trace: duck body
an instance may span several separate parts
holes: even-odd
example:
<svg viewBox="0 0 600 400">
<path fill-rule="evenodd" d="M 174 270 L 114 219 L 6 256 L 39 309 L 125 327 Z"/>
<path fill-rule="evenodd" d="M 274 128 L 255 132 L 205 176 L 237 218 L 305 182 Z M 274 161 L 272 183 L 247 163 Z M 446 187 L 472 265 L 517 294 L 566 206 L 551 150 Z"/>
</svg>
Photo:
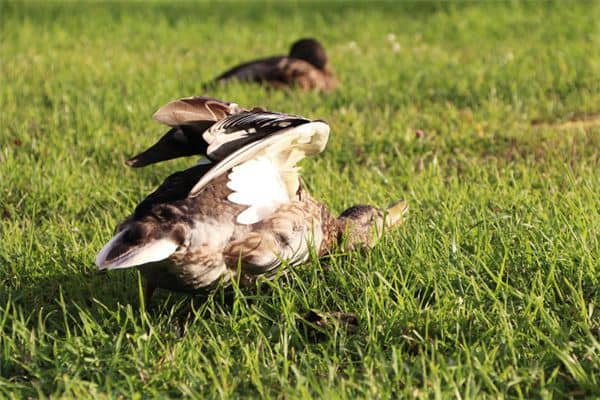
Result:
<svg viewBox="0 0 600 400">
<path fill-rule="evenodd" d="M 370 246 L 381 235 L 383 227 L 398 223 L 407 209 L 403 203 L 388 209 L 388 219 L 384 221 L 384 212 L 372 206 L 354 206 L 335 219 L 327 207 L 315 200 L 302 184 L 297 163 L 305 157 L 318 154 L 324 150 L 329 136 L 329 126 L 323 121 L 312 121 L 298 116 L 256 111 L 232 115 L 220 121 L 206 138 L 219 149 L 228 148 L 215 139 L 245 131 L 258 138 L 235 147 L 217 163 L 201 164 L 169 176 L 164 183 L 138 205 L 132 214 L 119 225 L 114 236 L 97 255 L 96 263 L 100 269 L 138 268 L 147 282 L 146 293 L 148 299 L 155 288 L 191 293 L 208 293 L 217 286 L 229 286 L 234 281 L 243 286 L 253 284 L 259 277 L 272 278 L 280 271 L 304 263 L 311 254 L 324 255 L 345 235 L 347 248 L 363 245 Z"/>
<path fill-rule="evenodd" d="M 329 221 L 329 214 L 301 186 L 296 163 L 307 155 L 316 154 L 324 150 L 329 134 L 329 126 L 322 122 L 303 119 L 301 125 L 288 124 L 289 120 L 299 120 L 294 116 L 283 117 L 267 112 L 256 112 L 250 115 L 234 115 L 223 121 L 218 129 L 229 132 L 237 132 L 245 128 L 264 138 L 238 149 L 217 164 L 201 164 L 172 175 L 155 191 L 139 204 L 132 215 L 119 225 L 116 234 L 98 254 L 95 262 L 102 269 L 138 268 L 151 288 L 155 287 L 191 293 L 208 292 L 219 283 L 226 286 L 235 280 L 243 285 L 253 282 L 260 276 L 272 277 L 282 265 L 296 265 L 306 260 L 312 247 L 320 248 L 324 239 L 323 216 Z M 285 125 L 273 133 L 273 120 L 286 120 Z M 223 133 L 214 130 L 217 137 Z"/>
<path fill-rule="evenodd" d="M 153 224 L 166 214 L 176 226 L 169 228 L 181 235 L 177 250 L 167 259 L 137 267 L 150 286 L 175 291 L 197 294 L 206 294 L 218 286 L 228 287 L 234 280 L 243 286 L 251 285 L 258 277 L 273 278 L 284 262 L 289 268 L 307 260 L 311 246 L 319 250 L 324 242 L 323 224 L 335 224 L 335 219 L 303 189 L 299 190 L 297 198 L 287 204 L 281 206 L 270 216 L 254 224 L 241 224 L 236 222 L 235 216 L 240 214 L 245 207 L 225 200 L 232 192 L 226 185 L 226 177 L 224 176 L 209 184 L 201 196 L 160 205 L 137 217 L 134 223 Z M 159 228 L 156 224 L 150 230 Z"/>
<path fill-rule="evenodd" d="M 297 58 L 286 56 L 275 56 L 267 58 L 244 63 L 234 67 L 215 78 L 215 82 L 226 82 L 234 80 L 245 82 L 264 83 L 276 88 L 292 87 L 295 86 L 305 90 L 310 90 L 333 91 L 337 86 L 337 81 L 332 71 L 328 68 L 318 68 L 306 61 Z"/>
<path fill-rule="evenodd" d="M 323 47 L 319 42 L 313 39 L 302 39 L 295 42 L 290 49 L 290 54 L 286 56 L 273 56 L 239 64 L 218 76 L 213 82 L 226 82 L 234 80 L 246 82 L 264 83 L 277 88 L 296 86 L 304 90 L 314 90 L 331 91 L 337 87 L 337 80 L 329 65 L 327 56 Z"/>
</svg>

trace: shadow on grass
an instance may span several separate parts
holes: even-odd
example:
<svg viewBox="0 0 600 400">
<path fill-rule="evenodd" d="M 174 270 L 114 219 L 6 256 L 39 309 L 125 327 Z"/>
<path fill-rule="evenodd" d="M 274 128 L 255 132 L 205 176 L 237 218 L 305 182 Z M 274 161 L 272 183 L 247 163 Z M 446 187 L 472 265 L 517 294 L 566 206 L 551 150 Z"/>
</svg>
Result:
<svg viewBox="0 0 600 400">
<path fill-rule="evenodd" d="M 203 318 L 211 318 L 213 309 L 205 306 L 210 298 L 210 303 L 220 312 L 230 312 L 234 296 L 230 291 L 220 290 L 210 296 L 181 294 L 158 289 L 155 293 L 150 303 L 147 307 L 142 304 L 141 279 L 137 271 L 129 271 L 118 273 L 100 273 L 95 271 L 81 274 L 58 274 L 31 278 L 25 283 L 20 283 L 13 287 L 8 287 L 0 293 L 0 315 L 9 314 L 9 319 L 21 319 L 27 328 L 32 329 L 42 320 L 46 331 L 52 331 L 58 338 L 66 335 L 69 330 L 69 325 L 78 326 L 83 324 L 87 317 L 97 321 L 104 321 L 113 317 L 117 318 L 120 313 L 138 315 L 140 321 L 146 317 L 149 323 L 157 322 L 166 318 L 174 319 L 180 326 L 199 315 Z M 4 325 L 4 330 L 11 330 L 12 323 Z"/>
<path fill-rule="evenodd" d="M 134 276 L 120 277 L 95 272 L 82 274 L 70 273 L 63 273 L 44 276 L 30 277 L 25 281 L 7 289 L 0 294 L 0 304 L 4 306 L 9 302 L 18 307 L 26 316 L 43 308 L 59 307 L 61 303 L 68 304 L 77 304 L 83 307 L 94 305 L 96 299 L 103 303 L 107 308 L 114 308 L 123 304 L 137 303 L 136 292 L 125 287 L 129 284 L 134 285 Z"/>
</svg>

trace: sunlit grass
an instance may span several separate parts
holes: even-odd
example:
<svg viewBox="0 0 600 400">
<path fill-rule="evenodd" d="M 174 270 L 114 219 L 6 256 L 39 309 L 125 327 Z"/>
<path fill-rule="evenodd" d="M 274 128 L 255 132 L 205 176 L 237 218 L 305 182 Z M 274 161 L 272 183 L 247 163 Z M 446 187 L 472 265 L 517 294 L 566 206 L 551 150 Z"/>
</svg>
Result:
<svg viewBox="0 0 600 400">
<path fill-rule="evenodd" d="M 599 396 L 600 378 L 600 216 L 600 7 L 596 2 L 484 3 L 272 3 L 82 4 L 2 2 L 0 12 L 0 397 L 111 397 L 122 396 L 273 397 L 380 398 L 401 397 L 525 397 Z M 154 142 L 164 131 L 149 116 L 166 101 L 200 92 L 201 84 L 233 64 L 253 57 L 287 52 L 289 44 L 303 35 L 322 39 L 341 81 L 341 90 L 331 94 L 268 91 L 257 86 L 225 85 L 207 94 L 247 106 L 256 105 L 328 120 L 333 130 L 327 152 L 304 163 L 305 179 L 315 195 L 338 212 L 357 202 L 384 205 L 404 197 L 412 206 L 408 222 L 368 254 L 346 254 L 311 263 L 253 292 L 238 292 L 229 300 L 221 292 L 206 301 L 161 292 L 148 311 L 139 310 L 139 277 L 134 270 L 97 275 L 92 259 L 122 218 L 170 173 L 195 161 L 181 160 L 139 170 L 126 169 L 122 161 Z M 297 325 L 298 316 L 309 310 L 355 312 L 361 325 L 355 334 L 332 328 L 326 341 L 313 344 Z"/>
</svg>

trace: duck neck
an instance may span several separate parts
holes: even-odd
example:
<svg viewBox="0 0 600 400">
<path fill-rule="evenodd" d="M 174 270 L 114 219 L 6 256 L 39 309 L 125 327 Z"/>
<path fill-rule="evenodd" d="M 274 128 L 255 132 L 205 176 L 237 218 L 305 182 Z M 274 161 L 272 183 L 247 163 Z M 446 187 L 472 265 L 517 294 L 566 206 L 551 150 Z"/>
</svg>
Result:
<svg viewBox="0 0 600 400">
<path fill-rule="evenodd" d="M 343 231 L 343 225 L 340 220 L 332 215 L 332 214 L 326 206 L 322 205 L 321 212 L 321 224 L 323 235 L 323 239 L 319 251 L 319 256 L 323 256 L 329 253 L 338 243 Z"/>
</svg>

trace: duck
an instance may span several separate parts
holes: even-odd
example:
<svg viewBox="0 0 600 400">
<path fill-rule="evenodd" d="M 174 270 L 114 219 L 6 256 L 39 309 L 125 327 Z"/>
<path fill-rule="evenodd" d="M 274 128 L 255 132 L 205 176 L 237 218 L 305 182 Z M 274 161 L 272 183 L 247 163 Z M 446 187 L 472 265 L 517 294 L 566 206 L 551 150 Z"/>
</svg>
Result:
<svg viewBox="0 0 600 400">
<path fill-rule="evenodd" d="M 282 88 L 295 86 L 303 90 L 319 90 L 327 92 L 333 91 L 339 84 L 329 64 L 328 58 L 324 48 L 320 42 L 313 38 L 302 38 L 293 43 L 287 56 L 273 56 L 240 64 L 228 70 L 215 78 L 209 85 L 220 82 L 239 81 L 263 83 L 276 88 Z"/>
<path fill-rule="evenodd" d="M 154 144 L 140 153 L 126 160 L 127 165 L 134 168 L 140 168 L 160 162 L 182 157 L 195 156 L 203 156 L 201 162 L 209 164 L 222 160 L 225 156 L 253 141 L 258 140 L 272 132 L 287 127 L 291 127 L 308 122 L 306 118 L 294 115 L 268 111 L 262 107 L 256 107 L 249 109 L 240 106 L 236 103 L 221 100 L 205 96 L 192 96 L 171 101 L 161 107 L 154 113 L 153 118 L 158 122 L 168 126 L 169 130 Z M 247 125 L 247 121 L 262 126 L 257 132 L 251 125 Z"/>
<path fill-rule="evenodd" d="M 298 163 L 305 158 L 319 154 L 325 149 L 331 128 L 323 120 L 308 120 L 298 125 L 272 130 L 273 125 L 287 118 L 296 119 L 295 115 L 288 116 L 255 110 L 242 119 L 236 114 L 225 118 L 213 134 L 217 137 L 227 130 L 256 132 L 261 138 L 244 145 L 214 164 L 199 164 L 170 176 L 152 193 L 139 203 L 131 215 L 118 225 L 115 234 L 97 254 L 95 262 L 100 270 L 110 271 L 137 267 L 144 280 L 144 300 L 149 302 L 156 288 L 192 294 L 209 294 L 219 287 L 228 288 L 235 282 L 241 287 L 251 286 L 261 279 L 271 279 L 291 268 L 304 264 L 312 253 L 324 257 L 339 245 L 348 250 L 373 247 L 385 230 L 401 224 L 408 209 L 406 202 L 400 201 L 384 210 L 370 205 L 354 205 L 335 217 L 327 206 L 313 198 L 301 178 Z"/>
</svg>

